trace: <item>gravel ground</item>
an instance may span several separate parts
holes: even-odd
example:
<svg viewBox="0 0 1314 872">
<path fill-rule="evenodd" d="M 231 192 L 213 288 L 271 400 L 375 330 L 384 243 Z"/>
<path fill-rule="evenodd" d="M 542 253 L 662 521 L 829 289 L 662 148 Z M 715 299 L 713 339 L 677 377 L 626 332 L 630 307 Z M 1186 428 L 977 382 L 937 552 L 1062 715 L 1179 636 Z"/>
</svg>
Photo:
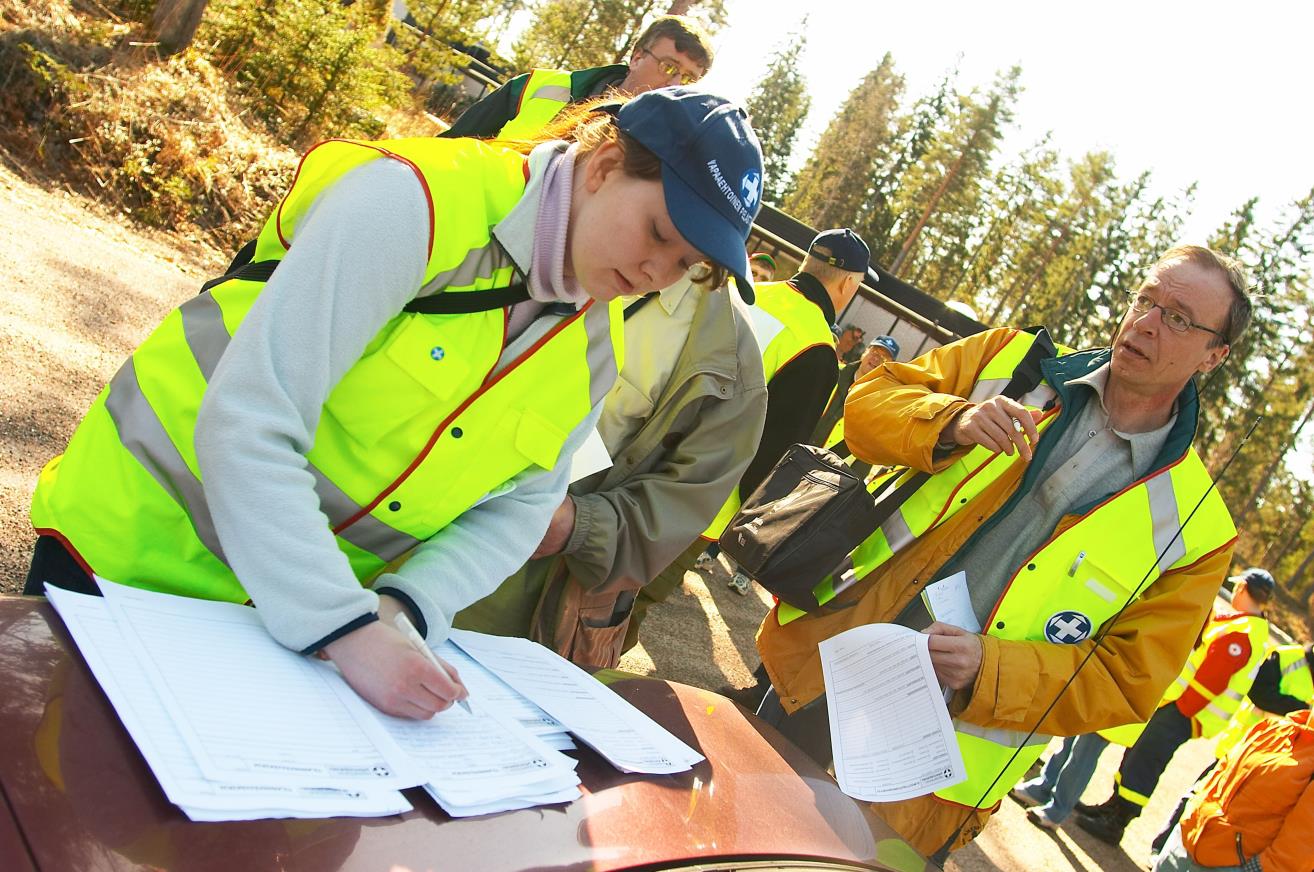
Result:
<svg viewBox="0 0 1314 872">
<path fill-rule="evenodd" d="M 226 266 L 227 256 L 199 242 L 145 230 L 83 198 L 34 185 L 0 163 L 0 286 L 7 290 L 0 298 L 0 592 L 20 591 L 34 538 L 26 514 L 40 466 L 63 448 L 77 421 L 120 363 L 166 313 Z M 688 573 L 682 589 L 650 613 L 637 646 L 622 662 L 622 668 L 709 688 L 748 686 L 759 661 L 752 639 L 770 601 L 759 588 L 742 597 L 727 589 L 723 566 L 706 575 Z M 1193 742 L 1175 758 L 1146 814 L 1129 828 L 1122 850 L 1108 848 L 1071 824 L 1052 834 L 1030 826 L 1018 805 L 1008 799 L 982 836 L 953 857 L 946 868 L 960 872 L 1055 870 L 1101 870 L 1119 872 L 1148 868 L 1149 841 L 1211 754 L 1207 743 Z M 1107 796 L 1119 754 L 1109 751 L 1084 798 L 1095 802 Z"/>
</svg>

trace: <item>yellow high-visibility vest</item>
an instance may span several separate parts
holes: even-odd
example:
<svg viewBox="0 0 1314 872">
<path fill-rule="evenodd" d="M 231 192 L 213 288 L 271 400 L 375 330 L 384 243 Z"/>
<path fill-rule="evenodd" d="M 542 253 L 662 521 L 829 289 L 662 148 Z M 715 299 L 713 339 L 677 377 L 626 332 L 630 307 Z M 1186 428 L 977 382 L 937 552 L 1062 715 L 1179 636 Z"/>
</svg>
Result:
<svg viewBox="0 0 1314 872">
<path fill-rule="evenodd" d="M 490 379 L 504 346 L 504 310 L 442 315 L 400 312 L 384 325 L 326 399 L 306 465 L 337 542 L 362 583 L 523 471 L 554 468 L 569 433 L 606 394 L 616 378 L 623 340 L 622 323 L 612 306 L 590 302 Z M 37 530 L 64 539 L 95 572 L 118 582 L 177 594 L 242 602 L 248 598 L 225 556 L 213 526 L 194 447 L 195 422 L 211 375 L 266 283 L 231 277 L 185 303 L 166 317 L 100 394 L 61 455 L 45 465 L 34 496 L 31 517 Z M 298 224 L 318 198 L 351 169 L 375 159 L 397 160 L 413 168 L 429 192 L 432 220 L 426 271 L 415 296 L 477 292 L 510 285 L 515 268 L 490 231 L 520 201 L 527 180 L 523 155 L 475 140 L 419 138 L 368 143 L 337 140 L 319 144 L 305 156 L 292 186 L 258 236 L 253 261 L 279 261 L 295 240 Z"/>
<path fill-rule="evenodd" d="M 571 72 L 566 70 L 534 69 L 529 74 L 522 91 L 516 115 L 501 128 L 495 138 L 511 140 L 532 139 L 571 102 Z"/>
<path fill-rule="evenodd" d="M 1308 702 L 1314 700 L 1314 680 L 1305 653 L 1305 646 L 1297 645 L 1277 646 L 1280 673 L 1279 692 Z M 1224 731 L 1220 733 L 1215 749 L 1216 756 L 1220 759 L 1243 738 L 1252 726 L 1263 719 L 1264 713 L 1247 698 L 1242 704 Z"/>
</svg>

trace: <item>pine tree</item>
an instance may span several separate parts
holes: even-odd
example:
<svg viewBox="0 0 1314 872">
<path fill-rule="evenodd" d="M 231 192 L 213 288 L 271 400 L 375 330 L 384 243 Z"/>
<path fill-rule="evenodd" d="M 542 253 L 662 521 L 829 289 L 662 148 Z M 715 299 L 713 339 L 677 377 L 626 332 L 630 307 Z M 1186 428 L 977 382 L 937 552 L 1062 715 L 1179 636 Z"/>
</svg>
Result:
<svg viewBox="0 0 1314 872">
<path fill-rule="evenodd" d="M 989 186 L 983 216 L 989 219 L 972 241 L 971 254 L 953 282 L 942 295 L 944 299 L 965 301 L 982 315 L 993 308 L 996 312 L 1000 285 L 1015 267 L 1013 260 L 1028 228 L 1034 226 L 1062 196 L 1063 184 L 1055 173 L 1059 160 L 1058 152 L 1048 145 L 1049 135 L 997 172 Z"/>
<path fill-rule="evenodd" d="M 940 130 L 949 123 L 949 110 L 953 97 L 953 73 L 942 79 L 935 91 L 917 100 L 909 110 L 896 116 L 891 123 L 895 131 L 891 140 L 882 153 L 876 155 L 866 202 L 855 227 L 870 247 L 874 262 L 888 264 L 898 251 L 900 240 L 894 235 L 899 216 L 901 186 L 905 173 L 920 162 L 936 140 Z"/>
<path fill-rule="evenodd" d="M 806 81 L 799 67 L 799 59 L 806 46 L 806 18 L 797 33 L 791 34 L 771 59 L 766 70 L 746 102 L 746 108 L 762 146 L 764 161 L 763 200 L 777 203 L 788 184 L 788 167 L 797 134 L 810 109 L 811 99 L 806 90 Z"/>
<path fill-rule="evenodd" d="M 1010 122 L 1019 87 L 1020 68 L 1015 67 L 1000 75 L 985 95 L 969 94 L 959 96 L 950 125 L 937 137 L 922 160 L 906 172 L 900 182 L 896 209 L 901 215 L 895 231 L 901 238 L 899 247 L 888 267 L 895 275 L 911 275 L 919 257 L 931 272 L 918 272 L 914 277 L 934 293 L 952 280 L 943 277 L 956 275 L 967 258 L 967 240 L 980 218 L 982 188 L 1005 126 Z"/>
<path fill-rule="evenodd" d="M 156 4 L 152 17 L 152 26 L 155 32 L 161 54 L 170 55 L 183 51 L 191 43 L 202 18 L 208 0 L 160 0 Z"/>
<path fill-rule="evenodd" d="M 817 228 L 857 226 L 868 197 L 871 181 L 879 159 L 886 151 L 894 135 L 892 120 L 903 89 L 903 78 L 895 73 L 892 55 L 887 53 L 877 67 L 868 73 L 849 95 L 820 137 L 804 166 L 783 198 L 786 211 Z"/>
</svg>

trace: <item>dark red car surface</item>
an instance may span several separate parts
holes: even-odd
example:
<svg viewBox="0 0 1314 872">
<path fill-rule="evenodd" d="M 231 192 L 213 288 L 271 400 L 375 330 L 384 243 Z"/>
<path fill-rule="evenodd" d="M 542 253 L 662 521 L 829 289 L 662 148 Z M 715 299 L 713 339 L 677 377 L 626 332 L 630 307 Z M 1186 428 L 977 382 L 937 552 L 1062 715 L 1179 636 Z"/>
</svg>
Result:
<svg viewBox="0 0 1314 872">
<path fill-rule="evenodd" d="M 450 819 L 419 788 L 405 792 L 416 808 L 407 814 L 376 819 L 279 820 L 194 824 L 168 802 L 51 608 L 43 599 L 0 596 L 0 870 L 307 870 L 416 870 L 581 870 L 807 868 L 914 870 L 928 868 L 916 853 L 791 744 L 723 697 L 688 686 L 612 672 L 597 676 L 708 759 L 685 774 L 659 777 L 623 775 L 586 748 L 578 752 L 585 796 L 573 803 L 466 819 Z"/>
</svg>

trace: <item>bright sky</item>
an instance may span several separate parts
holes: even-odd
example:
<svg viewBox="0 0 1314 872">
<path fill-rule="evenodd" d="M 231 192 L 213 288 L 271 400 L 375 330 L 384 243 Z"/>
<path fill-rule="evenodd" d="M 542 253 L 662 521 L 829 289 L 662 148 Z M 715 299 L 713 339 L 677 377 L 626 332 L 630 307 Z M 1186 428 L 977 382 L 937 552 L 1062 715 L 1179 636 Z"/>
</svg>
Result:
<svg viewBox="0 0 1314 872">
<path fill-rule="evenodd" d="M 808 44 L 802 65 L 814 103 L 797 147 L 808 148 L 851 89 L 889 50 L 905 79 L 910 100 L 930 92 L 949 68 L 959 65 L 958 87 L 988 86 L 996 71 L 1020 64 L 1024 90 L 1016 107 L 1015 128 L 1003 146 L 1011 154 L 1040 139 L 1049 129 L 1061 154 L 1072 159 L 1094 148 L 1112 151 L 1122 180 L 1150 169 L 1157 192 L 1171 193 L 1199 181 L 1194 210 L 1184 231 L 1184 241 L 1200 241 L 1248 196 L 1260 196 L 1260 220 L 1273 218 L 1282 206 L 1314 187 L 1314 64 L 1309 43 L 1314 36 L 1314 4 L 1306 0 L 1233 2 L 1161 0 L 1108 0 L 1084 3 L 962 0 L 892 3 L 869 0 L 728 0 L 729 26 L 718 35 L 716 64 L 703 86 L 740 101 L 748 95 L 774 49 L 811 10 Z"/>
</svg>

